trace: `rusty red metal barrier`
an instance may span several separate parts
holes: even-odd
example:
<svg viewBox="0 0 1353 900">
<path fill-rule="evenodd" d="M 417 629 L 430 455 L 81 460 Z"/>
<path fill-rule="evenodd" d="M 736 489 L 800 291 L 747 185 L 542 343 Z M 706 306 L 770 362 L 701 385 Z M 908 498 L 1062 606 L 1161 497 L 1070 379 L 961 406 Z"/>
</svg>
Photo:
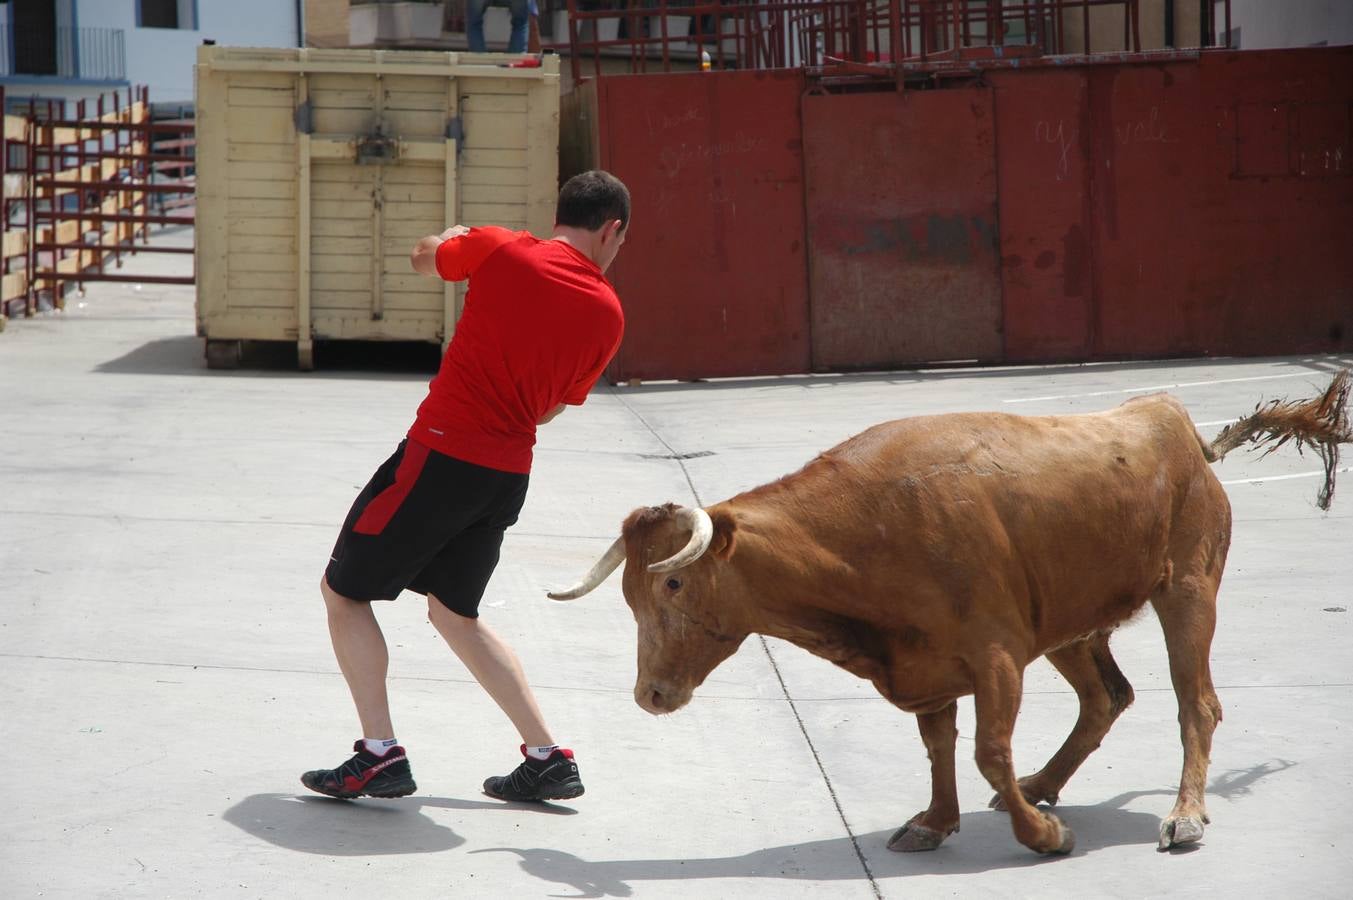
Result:
<svg viewBox="0 0 1353 900">
<path fill-rule="evenodd" d="M 800 106 L 806 80 L 800 71 L 722 73 L 711 79 L 680 75 L 600 79 L 603 136 L 601 165 L 623 177 L 632 191 L 636 223 L 611 274 L 626 303 L 626 338 L 611 368 L 613 377 L 671 377 L 679 372 L 705 376 L 805 371 L 811 363 L 806 272 Z"/>
<path fill-rule="evenodd" d="M 942 91 L 849 93 L 841 96 L 809 93 L 803 100 L 804 174 L 811 304 L 812 360 L 814 370 L 892 366 L 919 361 L 996 360 L 1002 355 L 998 204 L 994 99 L 990 90 L 970 89 Z"/>
<path fill-rule="evenodd" d="M 614 381 L 905 367 L 959 361 L 1013 363 L 1353 351 L 1353 74 L 1353 46 L 1270 51 L 1220 51 L 1063 59 L 1057 66 L 988 66 L 963 77 L 930 77 L 924 90 L 896 91 L 888 79 L 856 79 L 838 88 L 823 74 L 799 70 L 607 77 L 583 86 L 595 94 L 597 162 L 616 172 L 632 189 L 637 227 L 615 267 L 614 280 L 626 306 L 627 335 L 609 375 Z"/>
</svg>

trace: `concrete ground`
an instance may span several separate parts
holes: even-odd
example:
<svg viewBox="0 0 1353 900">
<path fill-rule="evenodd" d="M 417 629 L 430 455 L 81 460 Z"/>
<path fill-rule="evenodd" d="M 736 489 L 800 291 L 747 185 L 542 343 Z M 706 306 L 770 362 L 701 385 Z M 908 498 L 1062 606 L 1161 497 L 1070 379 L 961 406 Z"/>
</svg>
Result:
<svg viewBox="0 0 1353 900">
<path fill-rule="evenodd" d="M 1155 834 L 1176 790 L 1181 754 L 1163 643 L 1150 613 L 1119 631 L 1113 646 L 1138 699 L 1066 790 L 1057 812 L 1078 836 L 1070 858 L 1040 858 L 1017 844 L 972 761 L 972 703 L 961 703 L 959 765 L 963 829 L 932 854 L 900 855 L 884 848 L 890 832 L 929 802 L 928 765 L 914 723 L 853 677 L 783 642 L 750 638 L 677 715 L 652 719 L 632 703 L 636 630 L 615 578 L 571 605 L 548 602 L 543 592 L 573 582 L 612 540 L 629 509 L 662 502 L 710 503 L 783 474 L 869 424 L 911 414 L 986 409 L 1034 414 L 1105 409 L 1146 390 L 1171 389 L 1209 436 L 1264 398 L 1311 395 L 1346 358 L 1305 357 L 774 378 L 597 389 L 587 404 L 542 429 L 530 497 L 489 590 L 483 615 L 516 646 L 553 728 L 577 751 L 588 794 L 574 803 L 538 806 L 502 804 L 480 794 L 481 780 L 517 764 L 516 735 L 426 623 L 424 601 L 411 594 L 378 610 L 391 647 L 391 690 L 398 736 L 409 749 L 420 791 L 406 800 L 341 802 L 305 793 L 299 772 L 341 762 L 358 730 L 329 646 L 317 582 L 338 526 L 357 491 L 406 430 L 430 374 L 349 362 L 307 375 L 276 365 L 221 372 L 205 369 L 188 287 L 101 285 L 60 314 L 10 323 L 0 344 L 0 709 L 10 786 L 0 821 L 0 895 L 7 898 L 368 897 L 1157 897 L 1162 896 L 1347 897 L 1353 868 L 1353 679 L 1353 473 L 1328 515 L 1314 508 L 1319 462 L 1286 449 L 1264 459 L 1238 452 L 1218 467 L 1235 509 L 1235 531 L 1212 660 L 1226 719 L 1216 734 L 1208 800 L 1213 822 L 1196 850 L 1157 854 Z M 1030 668 L 1014 752 L 1020 772 L 1032 771 L 1054 751 L 1075 719 L 1075 695 L 1041 660 Z M 185 258 L 139 256 L 124 272 L 183 268 Z"/>
</svg>

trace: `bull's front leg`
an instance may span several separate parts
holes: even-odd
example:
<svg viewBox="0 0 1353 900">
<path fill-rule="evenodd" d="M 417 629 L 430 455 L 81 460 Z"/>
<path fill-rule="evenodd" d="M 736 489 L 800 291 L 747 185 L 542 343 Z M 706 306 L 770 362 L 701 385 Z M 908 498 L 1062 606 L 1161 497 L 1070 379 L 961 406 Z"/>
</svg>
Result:
<svg viewBox="0 0 1353 900">
<path fill-rule="evenodd" d="M 936 849 L 948 835 L 959 830 L 959 813 L 955 769 L 956 723 L 957 703 L 951 703 L 939 712 L 917 715 L 917 723 L 931 763 L 932 795 L 929 808 L 917 814 L 893 834 L 888 843 L 889 850 L 908 852 Z"/>
<path fill-rule="evenodd" d="M 1015 776 L 1011 748 L 1011 738 L 1022 695 L 1022 670 L 1007 653 L 994 648 L 980 666 L 975 667 L 976 759 L 978 767 L 1009 811 L 1015 836 L 1022 844 L 1039 853 L 1069 853 L 1074 846 L 1074 835 L 1057 817 L 1040 811 L 1026 799 Z"/>
</svg>

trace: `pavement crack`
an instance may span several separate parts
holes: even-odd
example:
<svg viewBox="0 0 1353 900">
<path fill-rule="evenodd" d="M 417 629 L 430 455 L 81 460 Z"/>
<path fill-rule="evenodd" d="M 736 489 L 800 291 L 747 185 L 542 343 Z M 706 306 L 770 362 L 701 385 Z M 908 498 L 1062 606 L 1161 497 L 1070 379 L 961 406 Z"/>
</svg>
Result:
<svg viewBox="0 0 1353 900">
<path fill-rule="evenodd" d="M 613 386 L 610 390 L 624 408 L 632 415 L 666 448 L 671 459 L 678 463 L 698 507 L 703 507 L 703 502 L 698 491 L 695 486 L 685 461 L 690 455 L 681 453 L 674 448 L 641 413 L 630 404 L 626 400 Z"/>
<path fill-rule="evenodd" d="M 878 883 L 860 846 L 859 840 L 848 820 L 830 777 L 827 772 L 814 743 L 799 713 L 796 703 L 790 695 L 777 663 L 764 636 L 758 635 L 763 650 L 773 670 L 796 721 L 818 768 L 840 819 L 850 839 L 851 844 L 869 882 L 874 895 L 879 900 L 884 900 Z"/>
<path fill-rule="evenodd" d="M 134 763 L 112 773 L 110 778 L 116 777 L 134 769 L 140 768 L 162 762 L 168 758 L 167 754 L 161 754 L 159 756 Z"/>
</svg>

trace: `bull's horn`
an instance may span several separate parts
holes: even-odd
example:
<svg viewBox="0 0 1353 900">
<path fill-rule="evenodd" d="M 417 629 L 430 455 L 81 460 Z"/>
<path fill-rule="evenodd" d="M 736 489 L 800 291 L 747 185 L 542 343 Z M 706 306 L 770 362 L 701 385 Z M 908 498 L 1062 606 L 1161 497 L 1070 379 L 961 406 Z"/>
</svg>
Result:
<svg viewBox="0 0 1353 900">
<path fill-rule="evenodd" d="M 564 591 L 547 593 L 550 599 L 562 601 L 575 599 L 588 593 L 601 584 L 625 559 L 625 549 L 623 537 L 617 538 L 586 575 L 575 585 Z"/>
<path fill-rule="evenodd" d="M 682 507 L 677 512 L 679 522 L 690 527 L 693 533 L 686 546 L 672 557 L 652 564 L 647 567 L 649 572 L 660 573 L 676 570 L 692 563 L 705 553 L 713 539 L 713 525 L 709 515 L 703 509 Z"/>
</svg>

